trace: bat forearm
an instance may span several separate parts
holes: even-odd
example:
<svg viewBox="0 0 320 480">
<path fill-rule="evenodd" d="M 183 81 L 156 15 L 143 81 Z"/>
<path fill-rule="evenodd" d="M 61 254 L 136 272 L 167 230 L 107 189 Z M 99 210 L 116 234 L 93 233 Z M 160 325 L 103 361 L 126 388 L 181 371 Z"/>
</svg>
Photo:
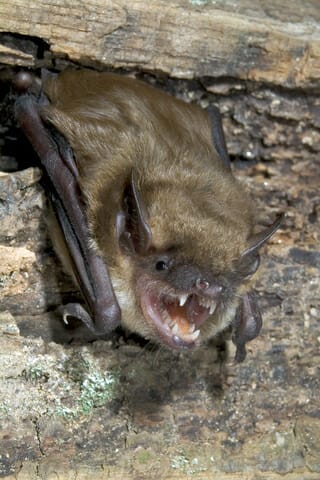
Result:
<svg viewBox="0 0 320 480">
<path fill-rule="evenodd" d="M 39 156 L 44 167 L 50 183 L 52 203 L 68 246 L 71 258 L 74 265 L 74 273 L 81 290 L 94 321 L 90 323 L 87 318 L 85 323 L 96 333 L 105 333 L 113 329 L 120 321 L 120 311 L 109 277 L 106 265 L 98 254 L 92 248 L 83 202 L 78 185 L 76 168 L 70 157 L 70 150 L 60 151 L 43 123 L 39 113 L 39 107 L 36 101 L 32 96 L 24 95 L 18 101 L 16 105 L 16 117 L 25 133 Z"/>
</svg>

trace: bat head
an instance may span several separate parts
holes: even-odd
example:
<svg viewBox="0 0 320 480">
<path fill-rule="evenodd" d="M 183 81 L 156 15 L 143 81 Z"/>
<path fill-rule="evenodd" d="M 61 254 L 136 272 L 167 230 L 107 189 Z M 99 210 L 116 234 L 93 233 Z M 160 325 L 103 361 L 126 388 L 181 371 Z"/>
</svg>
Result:
<svg viewBox="0 0 320 480">
<path fill-rule="evenodd" d="M 118 213 L 116 220 L 116 233 L 119 246 L 123 253 L 134 261 L 134 286 L 136 302 L 138 303 L 134 329 L 142 335 L 174 349 L 183 349 L 196 347 L 203 341 L 215 335 L 231 324 L 236 312 L 239 297 L 238 292 L 259 267 L 259 250 L 279 227 L 281 219 L 277 219 L 270 227 L 256 235 L 251 235 L 245 239 L 245 247 L 239 253 L 239 246 L 229 245 L 227 249 L 223 238 L 218 247 L 214 242 L 206 242 L 205 238 L 217 229 L 215 224 L 213 230 L 208 227 L 201 238 L 201 229 L 188 239 L 185 235 L 180 236 L 180 241 L 175 245 L 171 234 L 171 246 L 159 247 L 153 238 L 152 223 L 156 232 L 156 226 L 149 217 L 148 210 L 138 189 L 134 171 L 125 187 L 122 208 Z M 242 235 L 248 235 L 251 229 L 250 224 Z M 175 231 L 175 239 L 179 238 L 179 232 Z M 209 244 L 203 249 L 203 243 Z M 241 244 L 241 239 L 234 243 Z M 184 248 L 183 242 L 189 247 Z"/>
</svg>

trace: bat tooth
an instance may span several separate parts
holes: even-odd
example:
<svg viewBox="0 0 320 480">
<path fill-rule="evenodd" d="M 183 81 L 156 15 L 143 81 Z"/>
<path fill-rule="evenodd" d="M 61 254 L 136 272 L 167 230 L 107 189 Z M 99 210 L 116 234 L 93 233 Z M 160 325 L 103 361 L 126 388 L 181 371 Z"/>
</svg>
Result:
<svg viewBox="0 0 320 480">
<path fill-rule="evenodd" d="M 176 324 L 174 320 L 171 318 L 167 312 L 164 312 L 162 315 L 163 323 L 165 326 L 171 330 L 174 326 Z"/>
<path fill-rule="evenodd" d="M 189 333 L 193 333 L 195 330 L 195 324 L 193 323 L 191 323 L 189 327 Z"/>
<path fill-rule="evenodd" d="M 183 294 L 179 296 L 179 304 L 181 307 L 184 306 L 188 298 L 188 294 Z"/>
<path fill-rule="evenodd" d="M 216 303 L 214 302 L 213 301 L 210 305 L 210 310 L 209 312 L 211 316 L 214 312 L 216 308 Z"/>
<path fill-rule="evenodd" d="M 189 339 L 187 340 L 195 341 L 198 337 L 200 334 L 200 330 L 195 330 L 193 333 L 189 334 L 187 338 Z"/>
<path fill-rule="evenodd" d="M 163 323 L 165 326 L 171 330 L 174 327 L 175 323 L 172 319 L 168 318 L 169 319 L 165 319 Z"/>
<path fill-rule="evenodd" d="M 210 300 L 203 298 L 199 297 L 198 299 L 198 303 L 202 306 L 206 308 L 210 308 L 211 304 Z"/>
<path fill-rule="evenodd" d="M 199 304 L 203 307 L 209 309 L 209 313 L 211 316 L 214 312 L 216 308 L 217 303 L 208 299 L 202 298 L 200 297 L 198 300 Z"/>
<path fill-rule="evenodd" d="M 173 335 L 178 335 L 179 331 L 179 328 L 177 323 L 176 322 L 172 328 L 171 328 Z"/>
</svg>

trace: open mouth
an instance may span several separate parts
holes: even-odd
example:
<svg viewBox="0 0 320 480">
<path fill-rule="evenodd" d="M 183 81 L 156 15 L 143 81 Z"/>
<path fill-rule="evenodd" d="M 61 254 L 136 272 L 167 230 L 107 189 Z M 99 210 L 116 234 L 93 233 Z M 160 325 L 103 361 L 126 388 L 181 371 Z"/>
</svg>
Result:
<svg viewBox="0 0 320 480">
<path fill-rule="evenodd" d="M 163 343 L 172 348 L 176 349 L 193 348 L 199 346 L 200 342 L 200 327 L 216 310 L 217 306 L 217 302 L 198 295 L 193 293 L 173 294 L 167 294 L 151 292 L 143 292 L 141 299 L 141 306 L 146 320 L 156 333 Z"/>
</svg>

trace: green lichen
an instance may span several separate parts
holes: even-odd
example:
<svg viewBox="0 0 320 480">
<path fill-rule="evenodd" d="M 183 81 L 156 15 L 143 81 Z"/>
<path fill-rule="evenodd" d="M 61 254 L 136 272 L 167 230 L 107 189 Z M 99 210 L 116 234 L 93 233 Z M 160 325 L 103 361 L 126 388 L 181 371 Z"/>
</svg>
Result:
<svg viewBox="0 0 320 480">
<path fill-rule="evenodd" d="M 24 370 L 23 370 L 22 374 L 27 381 L 31 381 L 36 382 L 41 380 L 41 381 L 45 380 L 44 381 L 48 380 L 49 376 L 49 375 L 44 369 L 42 366 L 34 365 L 32 365 Z"/>
<path fill-rule="evenodd" d="M 7 416 L 10 410 L 9 404 L 8 403 L 4 401 L 5 402 L 0 402 L 0 418 L 3 417 Z"/>
<path fill-rule="evenodd" d="M 116 388 L 118 384 L 119 374 L 117 371 L 102 371 L 95 370 L 93 366 L 89 362 L 78 355 L 76 359 L 74 357 L 70 358 L 65 362 L 64 369 L 67 374 L 67 380 L 65 384 L 66 401 L 65 402 L 60 399 L 55 400 L 57 404 L 56 411 L 57 415 L 61 416 L 67 420 L 71 420 L 77 418 L 82 415 L 87 415 L 91 413 L 93 409 L 104 405 L 115 397 Z"/>
<path fill-rule="evenodd" d="M 72 408 L 65 405 L 57 405 L 56 410 L 56 415 L 65 419 L 66 420 L 72 420 L 78 417 L 79 413 L 78 413 L 77 409 Z"/>
<path fill-rule="evenodd" d="M 211 0 L 189 0 L 189 3 L 193 5 L 200 6 L 209 4 L 209 1 Z"/>
<path fill-rule="evenodd" d="M 103 405 L 114 397 L 115 388 L 118 378 L 118 376 L 111 372 L 104 374 L 99 373 L 101 372 L 93 372 L 88 374 L 86 378 L 83 381 L 81 387 L 81 394 L 79 400 L 79 407 L 82 413 L 89 413 L 93 408 L 98 407 Z"/>
<path fill-rule="evenodd" d="M 171 461 L 171 467 L 174 469 L 180 470 L 184 472 L 185 472 L 186 468 L 189 464 L 189 460 L 183 455 L 177 455 L 173 457 Z"/>
<path fill-rule="evenodd" d="M 171 462 L 171 466 L 172 468 L 180 471 L 185 474 L 190 475 L 197 474 L 201 472 L 204 472 L 208 469 L 202 465 L 200 461 L 197 457 L 193 457 L 190 461 L 185 454 L 181 452 L 180 454 L 173 457 L 172 456 Z"/>
<path fill-rule="evenodd" d="M 137 457 L 137 461 L 142 465 L 146 465 L 147 464 L 152 460 L 153 456 L 149 451 L 144 450 L 144 451 L 139 452 Z"/>
</svg>

